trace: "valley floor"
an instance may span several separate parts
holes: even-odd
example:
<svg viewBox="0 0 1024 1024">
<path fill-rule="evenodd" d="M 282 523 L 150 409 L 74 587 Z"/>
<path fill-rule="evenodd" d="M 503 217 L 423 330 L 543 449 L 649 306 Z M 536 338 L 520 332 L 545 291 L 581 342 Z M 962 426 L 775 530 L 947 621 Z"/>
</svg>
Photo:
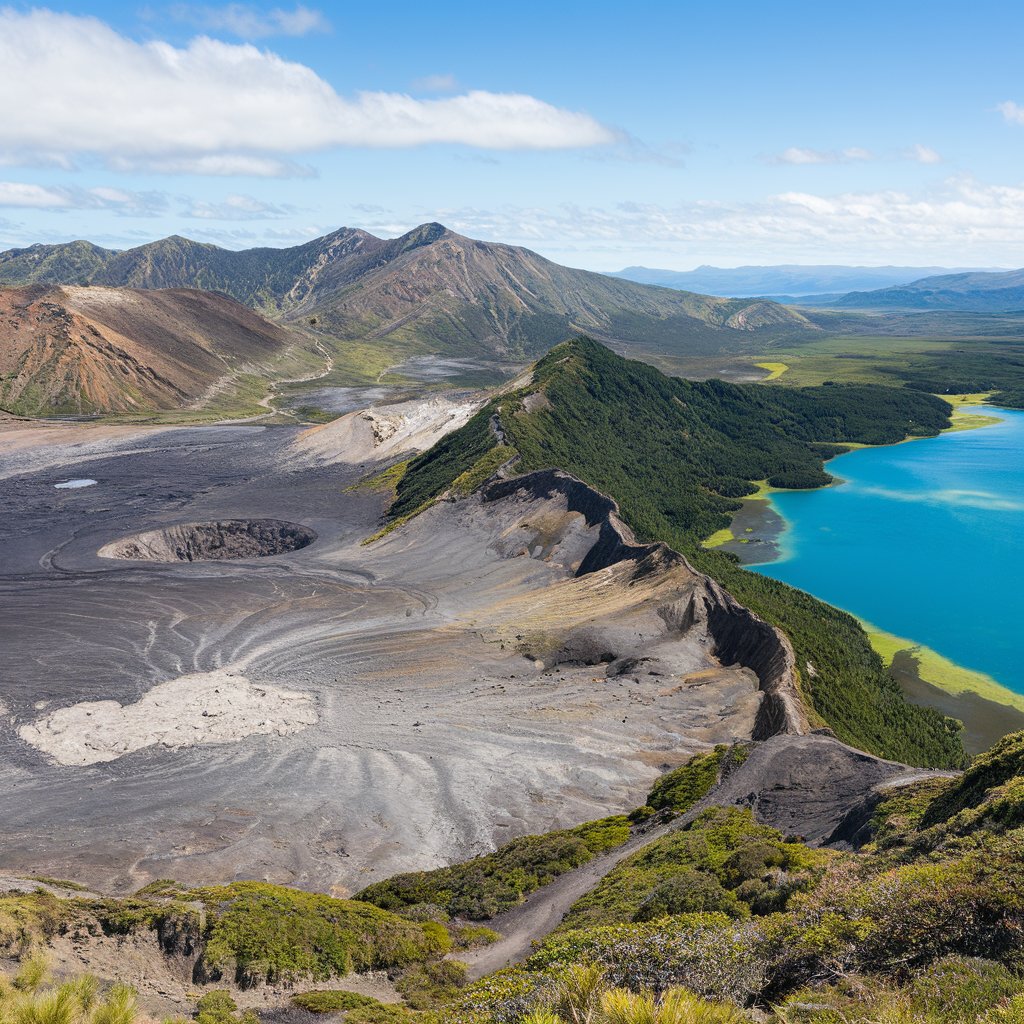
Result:
<svg viewBox="0 0 1024 1024">
<path fill-rule="evenodd" d="M 752 671 L 720 667 L 701 631 L 672 632 L 656 612 L 666 592 L 627 585 L 608 569 L 582 586 L 570 574 L 595 537 L 583 518 L 552 501 L 444 502 L 376 545 L 360 543 L 378 524 L 387 496 L 354 485 L 374 468 L 325 458 L 324 435 L 288 427 L 228 426 L 161 430 L 70 426 L 18 429 L 0 447 L 0 642 L 5 653 L 0 726 L 0 812 L 5 822 L 4 868 L 8 873 L 73 877 L 106 892 L 127 892 L 161 876 L 192 882 L 241 877 L 268 879 L 343 894 L 400 870 L 435 866 L 487 850 L 522 832 L 547 830 L 635 807 L 657 774 L 709 745 L 750 736 L 761 698 Z M 309 547 L 264 559 L 164 564 L 99 558 L 100 547 L 141 531 L 179 523 L 229 519 L 276 519 L 303 524 L 318 535 Z M 101 760 L 92 702 L 156 742 Z M 224 688 L 236 718 L 216 723 L 190 709 L 190 679 Z M 265 704 L 279 691 L 303 700 L 313 714 L 283 727 Z M 160 731 L 145 714 L 118 718 L 145 698 L 160 703 L 163 719 L 186 718 L 190 733 Z M 640 652 L 657 655 L 658 673 L 606 664 Z M 599 664 L 557 655 L 558 644 L 570 634 Z M 60 491 L 54 484 L 79 476 L 97 480 L 94 486 Z M 521 652 L 525 636 L 537 647 L 529 658 Z"/>
</svg>

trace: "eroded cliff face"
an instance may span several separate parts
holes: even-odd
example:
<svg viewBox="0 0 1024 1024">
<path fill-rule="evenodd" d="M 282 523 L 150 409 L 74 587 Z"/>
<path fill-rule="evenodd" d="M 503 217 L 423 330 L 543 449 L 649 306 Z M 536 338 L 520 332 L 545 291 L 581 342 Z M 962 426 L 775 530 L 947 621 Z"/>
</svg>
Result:
<svg viewBox="0 0 1024 1024">
<path fill-rule="evenodd" d="M 546 501 L 561 498 L 567 510 L 583 517 L 594 541 L 573 569 L 577 578 L 603 571 L 628 567 L 630 588 L 643 581 L 678 589 L 678 595 L 657 609 L 669 632 L 682 635 L 696 629 L 710 638 L 714 654 L 724 666 L 739 665 L 755 672 L 763 697 L 752 739 L 764 739 L 777 734 L 804 735 L 811 729 L 800 697 L 794 651 L 784 634 L 743 606 L 710 577 L 696 571 L 683 556 L 663 543 L 641 544 L 619 517 L 616 502 L 574 477 L 555 469 L 492 481 L 480 492 L 483 502 L 505 501 L 514 495 Z"/>
</svg>

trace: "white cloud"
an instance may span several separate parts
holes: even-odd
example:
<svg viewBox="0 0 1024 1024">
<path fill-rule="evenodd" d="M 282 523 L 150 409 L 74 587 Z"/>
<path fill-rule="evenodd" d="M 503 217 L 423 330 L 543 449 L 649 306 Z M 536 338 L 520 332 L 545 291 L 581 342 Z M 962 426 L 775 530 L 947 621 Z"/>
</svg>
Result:
<svg viewBox="0 0 1024 1024">
<path fill-rule="evenodd" d="M 231 44 L 201 36 L 180 49 L 161 41 L 140 44 L 121 35 L 97 19 L 36 9 L 24 14 L 5 7 L 0 10 L 0 93 L 4 98 L 4 113 L 0 123 L 0 149 L 24 159 L 71 159 L 77 156 L 100 156 L 115 166 L 173 165 L 215 158 L 214 163 L 255 157 L 261 160 L 343 146 L 408 147 L 431 143 L 452 143 L 497 150 L 587 147 L 615 141 L 615 133 L 586 114 L 560 109 L 529 95 L 471 91 L 461 95 L 425 100 L 397 93 L 364 92 L 351 99 L 341 97 L 309 68 L 248 44 Z"/>
<path fill-rule="evenodd" d="M 891 190 L 820 195 L 806 192 L 788 192 L 745 203 L 694 202 L 673 207 L 634 202 L 608 207 L 563 206 L 555 209 L 504 208 L 497 210 L 462 209 L 420 210 L 407 219 L 385 210 L 375 216 L 376 226 L 403 224 L 407 228 L 419 220 L 436 219 L 465 234 L 530 246 L 555 255 L 574 251 L 588 254 L 591 263 L 604 251 L 610 269 L 633 253 L 657 253 L 679 265 L 717 260 L 733 262 L 855 262 L 869 264 L 914 261 L 963 265 L 968 257 L 983 265 L 1024 263 L 1024 186 L 985 185 L 969 178 L 951 178 L 935 188 L 914 194 Z"/>
<path fill-rule="evenodd" d="M 18 182 L 0 182 L 0 207 L 47 210 L 104 209 L 126 215 L 147 216 L 163 210 L 168 203 L 164 194 L 153 192 L 137 192 L 107 187 L 97 187 L 89 189 L 48 186 Z"/>
<path fill-rule="evenodd" d="M 175 18 L 211 31 L 224 31 L 246 40 L 250 40 L 274 36 L 302 36 L 314 32 L 330 31 L 329 22 L 321 12 L 307 7 L 301 4 L 290 10 L 279 8 L 264 10 L 245 4 L 233 3 L 220 7 L 180 4 L 171 8 L 171 13 Z"/>
<path fill-rule="evenodd" d="M 781 153 L 768 157 L 768 163 L 796 165 L 827 165 L 846 164 L 870 161 L 877 159 L 903 159 L 925 164 L 936 164 L 942 162 L 940 154 L 930 147 L 918 143 L 898 153 L 891 152 L 880 156 L 865 148 L 853 146 L 838 150 L 824 150 L 796 147 L 789 147 Z"/>
<path fill-rule="evenodd" d="M 454 74 L 432 74 L 416 79 L 411 83 L 413 91 L 418 92 L 443 93 L 456 92 L 459 86 Z"/>
<path fill-rule="evenodd" d="M 1006 101 L 999 104 L 997 108 L 1003 115 L 1004 119 L 1009 123 L 1024 125 L 1024 107 L 1012 101 Z"/>
<path fill-rule="evenodd" d="M 315 168 L 292 161 L 249 155 L 208 155 L 197 157 L 182 158 L 176 157 L 144 158 L 114 157 L 107 160 L 112 170 L 175 175 L 231 176 L 267 177 L 271 178 L 316 177 Z"/>
<path fill-rule="evenodd" d="M 842 150 L 820 150 L 797 147 L 789 147 L 780 154 L 770 158 L 770 162 L 797 165 L 850 163 L 870 160 L 874 157 L 871 152 L 860 147 L 849 147 Z"/>
<path fill-rule="evenodd" d="M 295 208 L 291 206 L 278 206 L 261 201 L 251 196 L 234 194 L 226 197 L 223 202 L 215 203 L 204 200 L 193 200 L 185 212 L 185 216 L 207 220 L 258 220 L 284 217 L 294 212 Z"/>
<path fill-rule="evenodd" d="M 53 209 L 66 208 L 73 205 L 67 195 L 60 190 L 48 188 L 34 184 L 11 182 L 0 182 L 0 206 L 45 209 Z"/>
<path fill-rule="evenodd" d="M 911 147 L 905 154 L 906 158 L 925 164 L 937 164 L 942 162 L 942 157 L 937 151 L 930 147 L 918 143 Z"/>
</svg>

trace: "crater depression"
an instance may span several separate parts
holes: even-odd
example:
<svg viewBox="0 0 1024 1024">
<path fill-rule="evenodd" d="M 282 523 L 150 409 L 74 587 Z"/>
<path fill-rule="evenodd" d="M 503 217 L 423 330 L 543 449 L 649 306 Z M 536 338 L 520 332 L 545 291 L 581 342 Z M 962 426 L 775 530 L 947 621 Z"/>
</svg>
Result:
<svg viewBox="0 0 1024 1024">
<path fill-rule="evenodd" d="M 118 540 L 103 546 L 98 553 L 103 558 L 140 561 L 177 562 L 216 561 L 267 557 L 302 549 L 317 540 L 315 532 L 301 525 L 273 519 L 232 519 L 209 522 L 187 523 L 144 532 Z"/>
</svg>

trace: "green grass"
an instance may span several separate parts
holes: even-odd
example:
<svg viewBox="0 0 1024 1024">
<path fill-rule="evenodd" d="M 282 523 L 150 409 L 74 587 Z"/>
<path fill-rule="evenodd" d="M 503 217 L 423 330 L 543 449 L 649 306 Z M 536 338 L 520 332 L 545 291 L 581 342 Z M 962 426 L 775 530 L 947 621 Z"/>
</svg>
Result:
<svg viewBox="0 0 1024 1024">
<path fill-rule="evenodd" d="M 711 751 L 693 756 L 683 765 L 661 776 L 648 795 L 646 804 L 656 810 L 666 809 L 676 813 L 683 813 L 706 796 L 718 780 L 723 762 L 727 757 L 733 761 L 729 746 L 719 745 Z"/>
<path fill-rule="evenodd" d="M 906 652 L 915 660 L 919 676 L 923 681 L 954 695 L 974 693 L 986 700 L 1024 710 L 1024 696 L 1008 689 L 986 674 L 959 666 L 935 651 L 918 643 L 881 630 L 866 622 L 861 623 L 874 649 L 889 669 L 898 653 Z"/>
<path fill-rule="evenodd" d="M 786 363 L 780 362 L 764 361 L 755 364 L 757 367 L 768 371 L 768 375 L 764 378 L 764 382 L 776 380 L 788 371 L 789 367 Z"/>
<path fill-rule="evenodd" d="M 207 972 L 238 980 L 287 981 L 303 978 L 321 980 L 360 971 L 393 969 L 428 960 L 448 951 L 451 943 L 443 926 L 430 922 L 416 923 L 356 900 L 343 900 L 259 882 L 238 882 L 231 885 L 188 890 L 187 898 L 205 903 L 209 915 L 204 961 Z"/>
<path fill-rule="evenodd" d="M 381 1005 L 379 1001 L 371 997 L 343 990 L 314 990 L 293 995 L 291 999 L 292 1005 L 312 1013 L 319 1014 L 342 1012 L 365 1007 Z"/>
</svg>

